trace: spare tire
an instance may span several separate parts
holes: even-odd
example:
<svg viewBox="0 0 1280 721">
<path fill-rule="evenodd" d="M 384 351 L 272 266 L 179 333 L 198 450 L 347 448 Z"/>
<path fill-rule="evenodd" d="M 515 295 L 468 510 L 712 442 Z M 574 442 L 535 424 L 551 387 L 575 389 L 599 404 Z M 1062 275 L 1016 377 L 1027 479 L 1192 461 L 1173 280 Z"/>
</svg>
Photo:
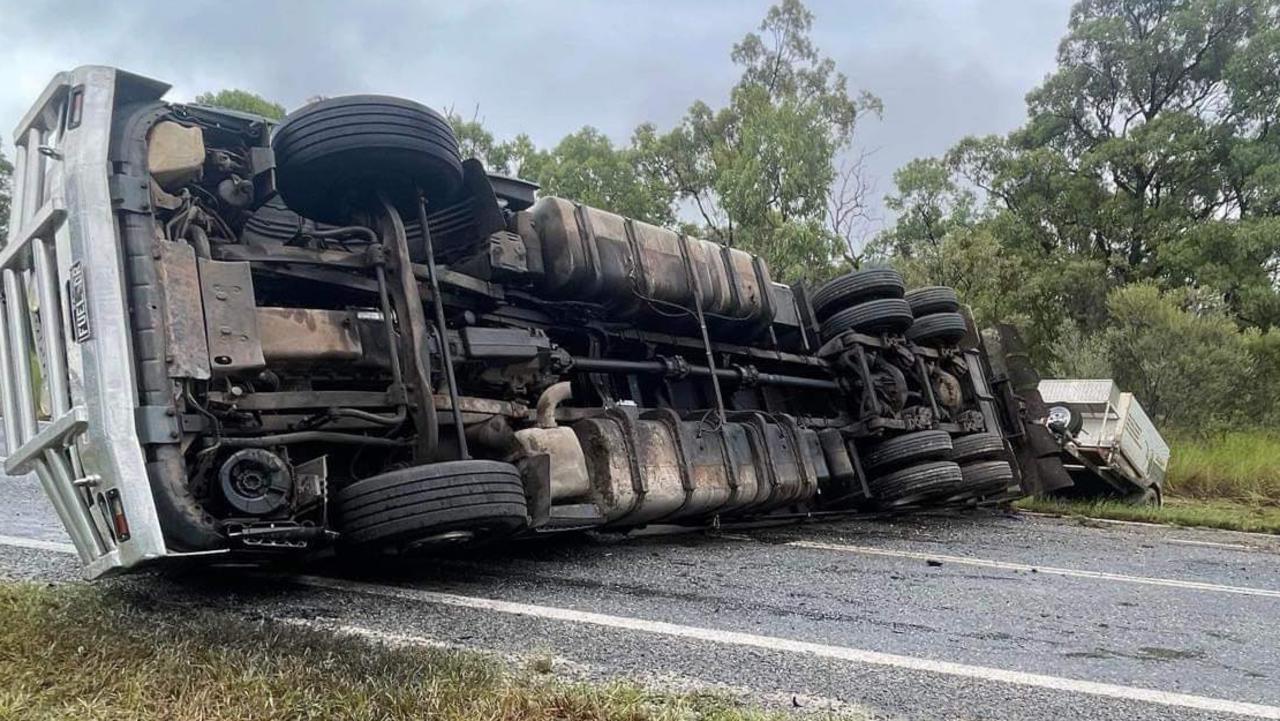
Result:
<svg viewBox="0 0 1280 721">
<path fill-rule="evenodd" d="M 950 460 L 962 464 L 978 460 L 1007 458 L 1007 453 L 1003 439 L 999 435 L 988 433 L 977 433 L 968 435 L 952 438 L 952 451 L 950 455 Z"/>
<path fill-rule="evenodd" d="M 372 207 L 372 191 L 380 190 L 388 194 L 404 218 L 416 218 L 416 188 L 421 188 L 430 200 L 445 201 L 461 187 L 463 174 L 458 143 L 450 125 L 443 115 L 414 101 L 386 96 L 356 95 L 333 98 L 310 104 L 288 115 L 277 129 L 272 140 L 280 192 L 288 206 L 304 216 L 328 223 L 348 223 L 353 209 Z"/>
<path fill-rule="evenodd" d="M 906 337 L 917 344 L 929 346 L 936 345 L 954 345 L 965 337 L 968 331 L 968 326 L 963 316 L 954 312 L 942 312 L 917 317 L 906 332 Z"/>
<path fill-rule="evenodd" d="M 839 311 L 823 322 L 820 330 L 823 341 L 829 340 L 849 330 L 870 334 L 887 333 L 900 333 L 911 327 L 913 318 L 909 306 L 906 301 L 900 298 L 883 298 L 864 302 Z"/>
<path fill-rule="evenodd" d="M 960 488 L 963 479 L 960 467 L 955 463 L 948 461 L 933 461 L 912 466 L 890 473 L 872 477 L 868 484 L 878 503 L 883 506 L 894 507 L 922 502 L 930 499 L 954 495 Z"/>
<path fill-rule="evenodd" d="M 336 515 L 343 542 L 354 547 L 383 550 L 408 550 L 441 540 L 478 540 L 508 536 L 526 527 L 528 522 L 527 502 L 519 471 L 509 463 L 481 460 L 464 460 L 429 464 L 388 472 L 355 482 L 339 490 L 334 497 Z"/>
<path fill-rule="evenodd" d="M 952 439 L 946 431 L 934 430 L 924 430 L 905 434 L 881 441 L 862 456 L 863 463 L 868 471 L 890 469 L 928 460 L 947 460 L 952 450 Z"/>
<path fill-rule="evenodd" d="M 958 311 L 960 307 L 956 292 L 953 288 L 942 286 L 926 286 L 907 291 L 904 297 L 910 305 L 915 316 L 919 317 L 935 313 L 948 312 L 953 313 Z"/>
<path fill-rule="evenodd" d="M 824 321 L 835 313 L 857 302 L 879 298 L 902 298 L 905 291 L 905 283 L 900 273 L 890 268 L 875 268 L 851 272 L 830 281 L 820 287 L 810 298 L 817 321 Z"/>
</svg>

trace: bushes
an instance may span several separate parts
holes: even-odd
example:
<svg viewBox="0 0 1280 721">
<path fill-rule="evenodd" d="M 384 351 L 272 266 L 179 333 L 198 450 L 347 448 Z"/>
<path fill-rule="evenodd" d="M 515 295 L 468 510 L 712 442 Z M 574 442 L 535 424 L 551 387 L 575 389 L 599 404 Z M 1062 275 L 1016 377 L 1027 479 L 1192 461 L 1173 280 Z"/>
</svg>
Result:
<svg viewBox="0 0 1280 721">
<path fill-rule="evenodd" d="M 1254 379 L 1255 358 L 1250 351 L 1250 334 L 1241 332 L 1230 318 L 1215 308 L 1187 308 L 1188 302 L 1148 284 L 1134 284 L 1114 290 L 1108 297 L 1109 320 L 1102 333 L 1106 355 L 1114 377 L 1124 389 L 1133 392 L 1154 420 L 1162 426 L 1200 432 L 1237 425 L 1247 417 L 1252 404 L 1245 383 Z"/>
</svg>

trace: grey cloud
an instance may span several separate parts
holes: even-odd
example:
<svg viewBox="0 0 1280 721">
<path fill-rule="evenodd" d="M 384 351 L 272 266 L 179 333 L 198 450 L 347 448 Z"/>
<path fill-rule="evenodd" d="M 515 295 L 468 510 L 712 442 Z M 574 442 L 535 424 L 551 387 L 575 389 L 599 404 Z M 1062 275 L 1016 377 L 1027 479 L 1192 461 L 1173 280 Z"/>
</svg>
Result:
<svg viewBox="0 0 1280 721">
<path fill-rule="evenodd" d="M 722 102 L 737 74 L 727 57 L 732 44 L 759 23 L 770 3 L 656 1 L 499 3 L 279 2 L 142 0 L 123 4 L 75 0 L 51 3 L 0 0 L 0 24 L 8 41 L 0 49 L 0 130 L 6 137 L 53 71 L 89 62 L 115 65 L 174 84 L 175 100 L 222 87 L 246 88 L 294 108 L 315 94 L 386 91 L 470 115 L 475 110 L 501 137 L 527 131 L 538 143 L 550 143 L 583 125 L 593 125 L 623 142 L 639 122 L 675 123 L 694 98 Z M 815 39 L 857 86 L 885 99 L 885 118 L 862 124 L 859 143 L 875 150 L 868 167 L 887 191 L 893 170 L 913 157 L 940 153 L 965 134 L 1005 132 L 1022 121 L 1024 94 L 1051 68 L 1057 40 L 1063 34 L 1070 0 L 903 0 L 896 2 L 809 0 L 817 19 Z"/>
</svg>

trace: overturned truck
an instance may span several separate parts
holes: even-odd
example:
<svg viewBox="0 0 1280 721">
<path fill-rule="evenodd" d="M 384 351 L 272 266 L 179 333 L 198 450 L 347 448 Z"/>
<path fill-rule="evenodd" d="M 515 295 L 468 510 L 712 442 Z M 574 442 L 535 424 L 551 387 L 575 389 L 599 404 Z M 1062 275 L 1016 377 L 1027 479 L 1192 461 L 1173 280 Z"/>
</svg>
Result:
<svg viewBox="0 0 1280 721">
<path fill-rule="evenodd" d="M 378 96 L 335 97 L 305 106 L 277 125 L 242 113 L 161 101 L 166 85 L 111 68 L 86 67 L 58 75 L 18 127 L 14 202 L 8 242 L 0 254 L 4 291 L 0 377 L 8 472 L 37 474 L 92 576 L 171 557 L 262 559 L 340 552 L 406 553 L 435 547 L 571 530 L 789 519 L 1008 500 L 1028 488 L 1036 420 L 947 287 L 908 289 L 889 268 L 853 271 L 811 292 L 775 282 L 761 257 L 559 198 L 539 197 L 530 183 L 487 173 L 480 161 L 463 159 L 446 118 L 414 101 Z"/>
</svg>

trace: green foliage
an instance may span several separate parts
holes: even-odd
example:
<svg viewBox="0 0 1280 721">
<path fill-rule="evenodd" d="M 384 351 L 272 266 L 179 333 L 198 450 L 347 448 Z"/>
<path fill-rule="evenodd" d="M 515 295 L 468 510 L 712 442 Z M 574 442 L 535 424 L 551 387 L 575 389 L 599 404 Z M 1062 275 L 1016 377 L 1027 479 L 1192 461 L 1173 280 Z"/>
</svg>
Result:
<svg viewBox="0 0 1280 721">
<path fill-rule="evenodd" d="M 284 118 L 286 114 L 284 106 L 266 99 L 254 93 L 239 89 L 223 89 L 215 92 L 207 92 L 197 95 L 194 102 L 198 104 L 228 109 L 254 114 L 273 120 L 278 121 Z"/>
<path fill-rule="evenodd" d="M 1055 70 L 1027 96 L 1028 122 L 1008 136 L 966 137 L 942 157 L 915 160 L 895 174 L 896 191 L 885 200 L 899 217 L 872 245 L 918 280 L 954 284 L 982 321 L 1009 320 L 1022 327 L 1038 366 L 1054 375 L 1109 375 L 1123 382 L 1165 424 L 1201 432 L 1234 424 L 1268 422 L 1279 419 L 1280 337 L 1266 330 L 1280 324 L 1280 142 L 1274 130 L 1280 117 L 1280 4 L 1273 0 L 1081 0 L 1074 6 Z"/>
<path fill-rule="evenodd" d="M 1247 393 L 1240 383 L 1252 375 L 1254 363 L 1244 336 L 1231 318 L 1216 308 L 1195 307 L 1194 300 L 1175 292 L 1162 293 L 1154 284 L 1137 283 L 1113 291 L 1108 300 L 1110 320 L 1103 336 L 1114 375 L 1123 388 L 1135 394 L 1155 421 L 1172 427 L 1203 428 L 1228 424 L 1239 419 Z"/>
<path fill-rule="evenodd" d="M 853 94 L 844 75 L 811 42 L 814 17 L 799 0 L 784 0 L 769 10 L 759 29 L 734 45 L 729 58 L 743 71 L 723 108 L 696 100 L 677 126 L 664 132 L 651 123 L 639 125 L 626 145 L 616 145 L 597 129 L 587 126 L 547 148 L 539 148 L 524 134 L 506 142 L 495 138 L 479 120 L 449 116 L 466 157 L 480 158 L 489 169 L 538 181 L 542 191 L 749 250 L 765 257 L 776 280 L 822 280 L 839 272 L 838 262 L 863 207 L 857 166 L 838 162 L 848 153 L 857 119 L 866 112 L 880 112 L 880 101 L 868 93 Z M 695 224 L 680 217 L 681 211 L 696 213 Z"/>
<path fill-rule="evenodd" d="M 520 171 L 523 176 L 539 183 L 545 192 L 570 198 L 585 204 L 606 209 L 634 218 L 661 225 L 674 223 L 673 192 L 662 180 L 636 172 L 640 152 L 634 148 L 616 148 L 607 136 L 593 127 L 586 127 L 564 138 L 551 150 L 524 152 L 520 158 Z"/>
<path fill-rule="evenodd" d="M 6 158 L 2 150 L 0 150 L 0 242 L 7 238 L 11 202 L 13 166 Z"/>
<path fill-rule="evenodd" d="M 835 69 L 834 61 L 822 55 L 809 39 L 814 17 L 798 0 L 785 0 L 771 8 L 757 33 L 750 33 L 734 47 L 730 58 L 743 69 L 726 106 L 716 109 L 701 100 L 694 103 L 678 126 L 663 135 L 653 125 L 642 125 L 633 139 L 641 154 L 642 171 L 673 190 L 679 200 L 696 208 L 707 237 L 761 254 L 768 259 L 776 277 L 789 280 L 822 278 L 831 275 L 843 241 L 826 225 L 838 155 L 849 147 L 856 121 L 862 113 L 880 111 L 880 101 L 869 93 L 851 94 L 846 77 Z"/>
<path fill-rule="evenodd" d="M 891 253 L 904 258 L 912 258 L 936 250 L 950 233 L 971 227 L 976 220 L 975 212 L 976 199 L 972 190 L 959 184 L 952 170 L 944 161 L 934 158 L 919 158 L 911 161 L 894 173 L 894 182 L 897 192 L 885 197 L 885 207 L 898 214 L 896 224 L 880 236 L 875 243 L 878 251 Z"/>
</svg>

